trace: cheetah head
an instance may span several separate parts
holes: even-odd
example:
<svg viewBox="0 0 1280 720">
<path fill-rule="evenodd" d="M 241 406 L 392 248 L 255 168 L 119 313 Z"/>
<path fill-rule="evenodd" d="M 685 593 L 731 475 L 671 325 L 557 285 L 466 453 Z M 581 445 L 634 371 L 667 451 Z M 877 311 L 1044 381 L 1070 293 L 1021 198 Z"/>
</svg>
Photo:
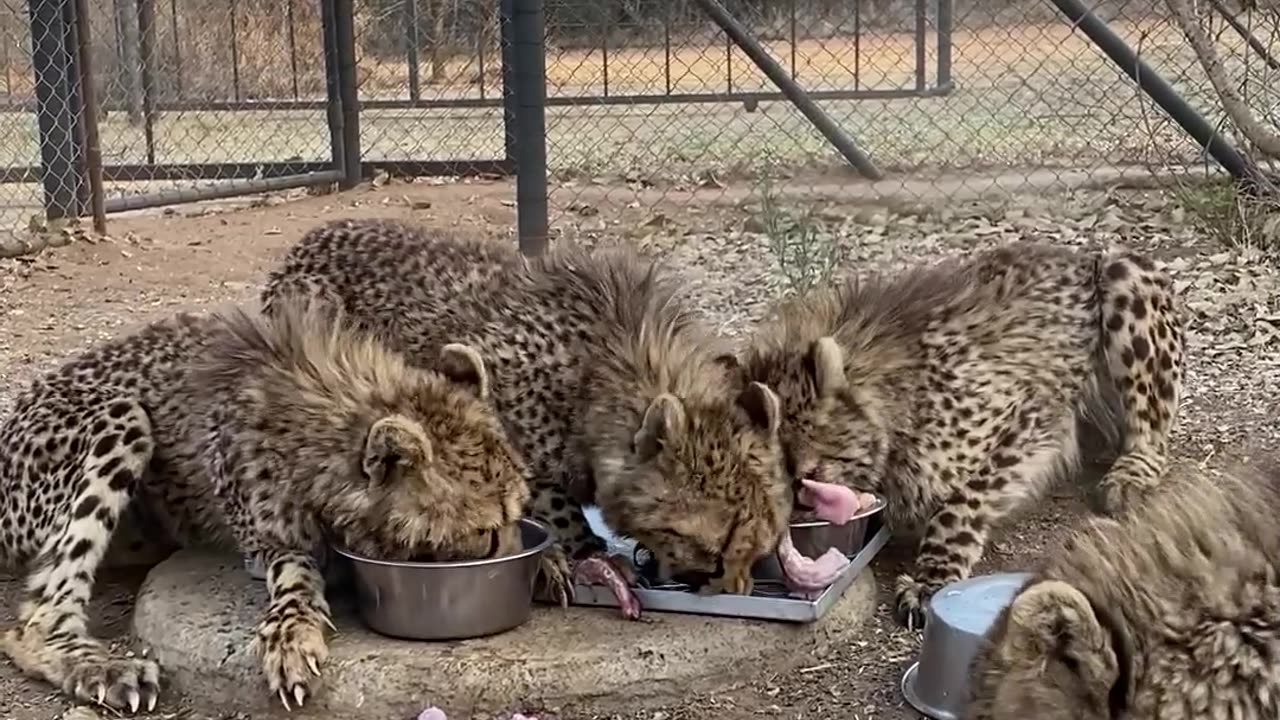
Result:
<svg viewBox="0 0 1280 720">
<path fill-rule="evenodd" d="M 1043 580 L 1027 585 L 997 619 L 972 667 L 973 689 L 967 712 L 969 720 L 1009 720 L 1028 718 L 1100 720 L 1122 716 L 1128 703 L 1128 644 L 1123 633 L 1105 612 L 1098 612 L 1085 595 L 1069 584 L 1054 580 Z"/>
<path fill-rule="evenodd" d="M 506 554 L 521 549 L 519 522 L 530 495 L 525 465 L 488 404 L 488 381 L 483 360 L 473 348 L 453 343 L 442 350 L 439 372 L 423 372 L 408 397 L 392 398 L 387 413 L 369 425 L 360 459 L 361 481 L 352 492 L 356 497 L 336 498 L 329 507 L 340 508 L 332 523 L 351 549 L 379 558 L 433 560 L 474 559 Z M 357 509 L 358 522 L 344 521 Z"/>
<path fill-rule="evenodd" d="M 774 550 L 787 525 L 793 499 L 782 470 L 778 431 L 781 410 L 777 396 L 764 384 L 752 383 L 744 388 L 735 400 L 686 402 L 670 394 L 659 395 L 647 406 L 627 456 L 608 458 L 606 472 L 597 472 L 596 500 L 608 525 L 620 534 L 633 538 L 652 553 L 660 579 L 685 582 L 707 592 L 751 592 L 751 566 L 757 559 Z"/>
<path fill-rule="evenodd" d="M 868 491 L 877 491 L 889 447 L 889 430 L 882 416 L 880 398 L 870 389 L 850 382 L 846 374 L 844 351 L 834 338 L 827 336 L 813 341 L 803 352 L 757 350 L 744 365 L 745 376 L 777 388 L 784 407 L 780 435 L 787 473 L 799 491 L 801 480 L 835 483 Z"/>
</svg>

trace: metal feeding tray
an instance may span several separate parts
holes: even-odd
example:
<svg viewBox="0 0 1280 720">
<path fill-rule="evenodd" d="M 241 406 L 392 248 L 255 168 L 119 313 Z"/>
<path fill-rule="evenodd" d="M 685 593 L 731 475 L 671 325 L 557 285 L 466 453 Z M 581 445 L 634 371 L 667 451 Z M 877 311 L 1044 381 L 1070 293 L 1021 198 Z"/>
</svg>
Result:
<svg viewBox="0 0 1280 720">
<path fill-rule="evenodd" d="M 850 564 L 827 589 L 813 599 L 790 594 L 780 582 L 772 580 L 757 580 L 752 595 L 723 594 L 701 595 L 682 585 L 670 585 L 632 588 L 644 611 L 655 611 L 755 619 L 781 622 L 810 623 L 820 619 L 848 589 L 890 538 L 888 528 L 884 527 L 878 515 L 872 517 L 861 547 L 851 558 Z M 618 602 L 608 588 L 602 586 L 575 584 L 573 605 L 596 607 L 618 607 Z"/>
</svg>

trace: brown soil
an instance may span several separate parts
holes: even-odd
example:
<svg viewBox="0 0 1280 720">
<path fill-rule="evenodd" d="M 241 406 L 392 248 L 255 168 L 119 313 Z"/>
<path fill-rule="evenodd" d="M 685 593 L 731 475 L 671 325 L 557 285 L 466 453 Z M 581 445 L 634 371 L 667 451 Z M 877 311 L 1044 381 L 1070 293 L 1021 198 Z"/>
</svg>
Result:
<svg viewBox="0 0 1280 720">
<path fill-rule="evenodd" d="M 509 237 L 515 224 L 514 189 L 510 183 L 478 181 L 471 183 L 402 183 L 286 202 L 231 203 L 216 210 L 183 207 L 174 212 L 113 217 L 109 223 L 113 240 L 76 244 L 23 260 L 0 263 L 0 311 L 5 331 L 0 337 L 0 400 L 6 400 L 33 375 L 87 344 L 180 309 L 196 309 L 223 302 L 251 300 L 268 269 L 305 230 L 328 218 L 394 216 L 440 227 L 452 227 Z M 877 615 L 867 626 L 865 640 L 831 657 L 814 657 L 810 666 L 783 677 L 767 678 L 712 697 L 692 697 L 682 706 L 636 716 L 652 720 L 684 718 L 785 717 L 915 718 L 903 703 L 897 682 L 918 646 L 918 635 L 895 626 L 884 603 L 905 555 L 904 548 L 890 546 L 874 564 L 883 602 Z M 1077 488 L 1068 486 L 1029 515 L 1010 525 L 990 547 L 980 571 L 1026 568 L 1086 512 Z M 0 717 L 12 720 L 47 720 L 61 716 L 68 706 L 53 688 L 21 678 L 8 662 L 0 662 Z M 106 579 L 95 606 L 99 632 L 117 639 L 126 628 L 134 577 Z M 153 718 L 221 720 L 233 717 L 168 695 Z M 11 622 L 20 588 L 12 577 L 0 575 L 0 626 Z M 1221 423 L 1230 425 L 1232 407 L 1199 407 Z M 1200 457 L 1201 447 L 1184 441 L 1179 453 Z M 690 208 L 673 205 L 664 212 L 678 218 Z M 614 207 L 600 217 L 623 212 Z"/>
</svg>

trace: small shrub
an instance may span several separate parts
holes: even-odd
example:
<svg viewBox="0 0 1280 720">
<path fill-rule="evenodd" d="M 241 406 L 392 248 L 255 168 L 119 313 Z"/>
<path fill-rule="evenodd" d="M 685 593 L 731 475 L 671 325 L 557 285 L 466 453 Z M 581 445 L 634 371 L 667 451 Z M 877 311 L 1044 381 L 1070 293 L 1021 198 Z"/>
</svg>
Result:
<svg viewBox="0 0 1280 720">
<path fill-rule="evenodd" d="M 1188 218 L 1199 229 L 1223 245 L 1231 247 L 1253 247 L 1265 250 L 1280 251 L 1280 189 L 1273 185 L 1247 192 L 1240 189 L 1234 181 L 1227 179 L 1203 182 L 1195 185 L 1181 185 L 1176 191 L 1176 195 Z"/>
<path fill-rule="evenodd" d="M 767 167 L 761 175 L 759 194 L 761 198 L 761 225 L 779 269 L 787 281 L 790 292 L 803 293 L 830 281 L 844 263 L 847 254 L 825 222 L 811 207 L 797 213 L 782 204 L 771 179 L 771 173 Z"/>
</svg>

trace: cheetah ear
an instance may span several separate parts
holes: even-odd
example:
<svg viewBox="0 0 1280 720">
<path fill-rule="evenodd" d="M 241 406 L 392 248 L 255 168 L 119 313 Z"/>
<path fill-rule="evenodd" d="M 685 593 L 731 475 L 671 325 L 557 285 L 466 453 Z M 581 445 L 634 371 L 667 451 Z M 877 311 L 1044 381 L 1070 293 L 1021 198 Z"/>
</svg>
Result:
<svg viewBox="0 0 1280 720">
<path fill-rule="evenodd" d="M 847 380 L 844 370 L 843 350 L 832 336 L 824 336 L 814 342 L 811 349 L 815 384 L 819 397 L 832 397 L 846 386 Z"/>
<path fill-rule="evenodd" d="M 1104 630 L 1087 597 L 1073 586 L 1061 581 L 1047 580 L 1030 585 L 1018 594 L 1010 605 L 1008 616 L 1008 640 L 1019 653 L 1049 659 L 1069 654 L 1078 659 L 1086 657 L 1108 649 L 1110 637 Z"/>
<path fill-rule="evenodd" d="M 420 425 L 402 416 L 392 415 L 378 420 L 371 428 L 366 439 L 362 464 L 365 473 L 374 483 L 386 481 L 394 468 L 399 465 L 412 467 L 430 464 L 433 460 L 432 445 Z"/>
<path fill-rule="evenodd" d="M 646 410 L 640 428 L 633 437 L 634 452 L 643 460 L 648 460 L 657 454 L 663 444 L 670 442 L 677 438 L 684 432 L 686 424 L 685 412 L 679 399 L 668 393 L 663 393 L 653 400 Z"/>
<path fill-rule="evenodd" d="M 479 352 L 470 346 L 459 343 L 449 343 L 442 348 L 440 354 L 440 371 L 455 382 L 472 385 L 480 399 L 489 399 L 489 381 L 483 359 Z"/>
<path fill-rule="evenodd" d="M 764 430 L 772 437 L 777 435 L 779 429 L 781 416 L 781 405 L 778 396 L 765 384 L 758 382 L 751 382 L 738 398 L 738 403 L 746 412 L 751 421 L 758 427 Z"/>
</svg>

